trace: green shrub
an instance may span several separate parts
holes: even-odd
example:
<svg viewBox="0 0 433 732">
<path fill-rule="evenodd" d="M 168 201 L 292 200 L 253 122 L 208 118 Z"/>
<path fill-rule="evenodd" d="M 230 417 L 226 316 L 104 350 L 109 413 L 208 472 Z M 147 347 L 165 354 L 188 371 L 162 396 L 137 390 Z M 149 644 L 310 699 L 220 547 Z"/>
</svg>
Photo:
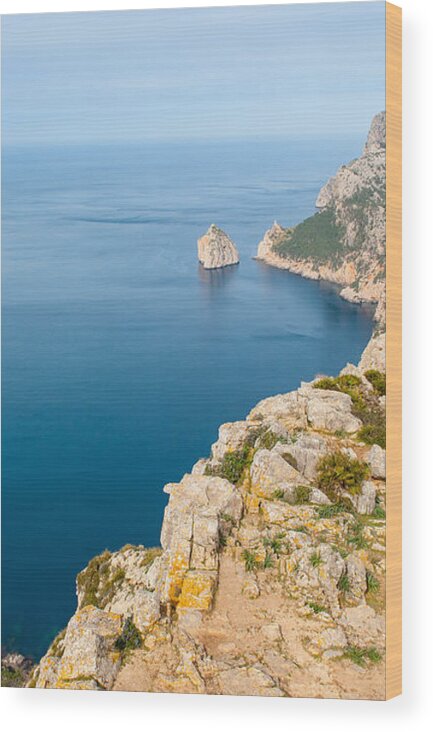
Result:
<svg viewBox="0 0 433 732">
<path fill-rule="evenodd" d="M 326 377 L 314 383 L 314 388 L 319 389 L 332 390 L 347 394 L 352 398 L 353 405 L 361 409 L 365 407 L 365 402 L 362 390 L 362 382 L 360 378 L 355 375 L 346 374 L 334 378 Z"/>
<path fill-rule="evenodd" d="M 282 489 L 276 489 L 273 493 L 273 498 L 277 500 L 283 500 L 285 497 L 285 491 Z"/>
<path fill-rule="evenodd" d="M 77 577 L 77 585 L 81 598 L 79 606 L 80 609 L 87 605 L 91 605 L 103 609 L 113 598 L 119 586 L 125 577 L 125 571 L 120 567 L 116 568 L 112 566 L 111 561 L 112 554 L 106 549 L 103 553 L 93 558 L 85 569 L 80 572 Z M 162 550 L 149 550 L 154 556 Z"/>
<path fill-rule="evenodd" d="M 274 537 L 268 541 L 267 545 L 271 548 L 274 553 L 278 555 L 281 551 L 282 547 L 282 542 L 281 538 L 277 537 Z"/>
<path fill-rule="evenodd" d="M 346 572 L 340 577 L 340 578 L 337 584 L 338 589 L 342 592 L 345 593 L 350 591 L 350 581 L 348 576 Z"/>
<path fill-rule="evenodd" d="M 353 506 L 351 510 L 342 503 L 335 503 L 337 504 L 326 505 L 322 505 L 315 508 L 317 515 L 319 519 L 325 519 L 332 518 L 341 513 L 346 512 L 353 512 Z"/>
<path fill-rule="evenodd" d="M 275 565 L 274 564 L 271 554 L 270 554 L 267 552 L 265 556 L 265 558 L 263 562 L 263 568 L 266 569 L 271 568 Z"/>
<path fill-rule="evenodd" d="M 384 449 L 386 448 L 386 418 L 384 410 L 376 408 L 368 408 L 361 413 L 363 414 L 355 415 L 361 418 L 363 425 L 357 433 L 357 438 L 369 445 L 377 444 Z"/>
<path fill-rule="evenodd" d="M 308 607 L 310 607 L 314 614 L 318 614 L 323 612 L 327 612 L 327 608 L 324 606 L 314 602 L 308 602 Z"/>
<path fill-rule="evenodd" d="M 121 635 L 117 639 L 115 643 L 116 649 L 122 652 L 133 650 L 141 647 L 142 643 L 142 638 L 138 630 L 134 624 L 131 618 L 127 618 L 124 624 Z"/>
<path fill-rule="evenodd" d="M 386 513 L 382 506 L 381 506 L 377 504 L 374 509 L 372 515 L 374 518 L 381 519 L 385 519 L 386 517 Z"/>
<path fill-rule="evenodd" d="M 322 558 L 321 558 L 319 553 L 316 550 L 310 557 L 310 562 L 313 567 L 316 568 L 322 564 L 323 562 Z"/>
<path fill-rule="evenodd" d="M 266 449 L 270 450 L 278 443 L 287 443 L 287 440 L 283 437 L 274 433 L 270 428 L 258 437 L 258 442 L 257 447 L 260 449 Z"/>
<path fill-rule="evenodd" d="M 376 393 L 380 396 L 384 396 L 386 393 L 386 377 L 385 373 L 379 371 L 374 369 L 370 369 L 364 373 L 365 376 L 372 385 Z"/>
<path fill-rule="evenodd" d="M 244 559 L 246 572 L 247 571 L 252 571 L 258 567 L 258 563 L 256 557 L 254 553 L 246 549 L 245 549 L 242 554 L 242 558 Z"/>
<path fill-rule="evenodd" d="M 80 603 L 80 608 L 90 605 L 94 605 L 96 607 L 100 607 L 99 589 L 100 583 L 105 584 L 109 575 L 111 554 L 107 549 L 103 553 L 93 558 L 89 563 L 86 568 L 79 573 L 77 577 L 77 584 L 78 590 L 82 596 Z"/>
<path fill-rule="evenodd" d="M 367 587 L 367 591 L 373 594 L 377 593 L 380 587 L 380 584 L 376 577 L 370 572 L 369 571 L 366 573 Z"/>
<path fill-rule="evenodd" d="M 288 231 L 285 237 L 273 248 L 280 256 L 288 258 L 313 258 L 321 262 L 337 258 L 343 248 L 343 228 L 337 224 L 334 210 L 326 209 L 308 218 L 293 229 Z"/>
<path fill-rule="evenodd" d="M 18 670 L 10 667 L 2 666 L 1 671 L 1 686 L 4 687 L 17 688 L 25 686 L 25 679 L 22 673 Z"/>
<path fill-rule="evenodd" d="M 207 475 L 222 477 L 234 484 L 238 483 L 241 479 L 245 469 L 250 466 L 253 458 L 253 449 L 247 444 L 242 449 L 226 453 L 221 461 L 216 467 L 206 466 L 205 473 Z"/>
<path fill-rule="evenodd" d="M 302 504 L 308 503 L 310 498 L 311 490 L 309 486 L 300 485 L 295 487 L 295 503 L 299 505 Z"/>
<path fill-rule="evenodd" d="M 368 547 L 368 543 L 365 539 L 363 533 L 364 528 L 362 522 L 358 521 L 354 524 L 353 524 L 347 538 L 348 543 L 354 546 L 358 550 L 365 549 Z"/>
<path fill-rule="evenodd" d="M 366 660 L 368 660 L 373 663 L 377 663 L 381 660 L 382 656 L 378 650 L 374 647 L 368 648 L 361 648 L 357 646 L 348 646 L 345 651 L 344 656 L 349 659 L 354 663 L 360 666 L 365 666 Z"/>
<path fill-rule="evenodd" d="M 66 633 L 66 629 L 64 629 L 58 633 L 51 644 L 49 650 L 49 656 L 60 658 L 62 657 L 64 652 L 63 641 L 65 637 Z"/>
<path fill-rule="evenodd" d="M 341 452 L 337 452 L 324 456 L 319 462 L 317 468 L 318 487 L 334 502 L 338 502 L 344 492 L 348 492 L 352 495 L 356 495 L 360 492 L 363 481 L 369 476 L 369 470 L 368 465 Z"/>
</svg>

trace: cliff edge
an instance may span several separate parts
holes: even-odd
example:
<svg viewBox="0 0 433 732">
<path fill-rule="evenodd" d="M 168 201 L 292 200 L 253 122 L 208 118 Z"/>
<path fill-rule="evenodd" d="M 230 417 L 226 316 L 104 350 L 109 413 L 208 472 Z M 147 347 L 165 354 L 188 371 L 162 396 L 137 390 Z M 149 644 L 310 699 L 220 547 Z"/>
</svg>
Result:
<svg viewBox="0 0 433 732">
<path fill-rule="evenodd" d="M 303 696 L 380 699 L 384 697 L 385 437 L 384 334 L 368 344 L 359 366 L 349 365 L 336 378 L 320 377 L 292 392 L 266 398 L 254 407 L 245 420 L 222 425 L 209 457 L 199 460 L 179 483 L 170 483 L 164 489 L 169 496 L 161 532 L 161 548 L 130 546 L 95 557 L 77 577 L 77 611 L 43 656 L 28 685 L 43 688 L 155 691 L 165 692 L 283 696 Z"/>
</svg>

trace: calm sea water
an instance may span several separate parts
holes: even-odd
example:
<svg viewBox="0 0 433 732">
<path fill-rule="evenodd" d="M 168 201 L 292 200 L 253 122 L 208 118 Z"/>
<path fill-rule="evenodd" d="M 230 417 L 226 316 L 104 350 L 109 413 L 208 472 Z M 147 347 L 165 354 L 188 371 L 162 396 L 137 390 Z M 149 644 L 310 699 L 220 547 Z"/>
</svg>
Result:
<svg viewBox="0 0 433 732">
<path fill-rule="evenodd" d="M 336 373 L 348 360 L 357 361 L 371 333 L 371 312 L 341 301 L 331 288 L 252 261 L 259 239 L 275 218 L 288 226 L 311 214 L 318 189 L 340 163 L 357 155 L 361 141 L 319 141 L 304 143 L 288 140 L 268 142 L 169 144 L 82 148 L 25 148 L 5 151 L 3 165 L 3 643 L 37 658 L 75 610 L 74 577 L 94 554 L 130 543 L 157 544 L 166 497 L 161 490 L 165 482 L 179 480 L 198 458 L 207 454 L 221 422 L 240 419 L 262 397 L 291 389 L 319 372 Z M 205 273 L 196 262 L 196 240 L 213 221 L 226 230 L 238 245 L 242 261 L 238 267 Z"/>
</svg>

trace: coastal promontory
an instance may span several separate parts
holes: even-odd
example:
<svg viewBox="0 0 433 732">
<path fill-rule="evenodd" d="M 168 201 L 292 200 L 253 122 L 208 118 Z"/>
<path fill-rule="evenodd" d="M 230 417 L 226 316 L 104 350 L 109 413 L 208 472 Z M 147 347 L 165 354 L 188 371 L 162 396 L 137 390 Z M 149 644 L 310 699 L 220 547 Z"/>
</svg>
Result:
<svg viewBox="0 0 433 732">
<path fill-rule="evenodd" d="M 356 159 L 340 167 L 336 174 L 320 190 L 316 202 L 317 212 L 296 226 L 289 228 L 284 228 L 275 222 L 265 234 L 258 247 L 256 258 L 270 265 L 284 269 L 308 278 L 327 280 L 340 286 L 340 295 L 351 302 L 366 302 L 377 303 L 376 320 L 384 326 L 385 264 L 385 176 L 386 116 L 384 111 L 373 118 L 362 154 Z"/>
<path fill-rule="evenodd" d="M 205 235 L 198 239 L 198 259 L 205 269 L 214 269 L 237 264 L 239 263 L 239 254 L 235 245 L 228 235 L 221 229 L 212 223 Z"/>
</svg>

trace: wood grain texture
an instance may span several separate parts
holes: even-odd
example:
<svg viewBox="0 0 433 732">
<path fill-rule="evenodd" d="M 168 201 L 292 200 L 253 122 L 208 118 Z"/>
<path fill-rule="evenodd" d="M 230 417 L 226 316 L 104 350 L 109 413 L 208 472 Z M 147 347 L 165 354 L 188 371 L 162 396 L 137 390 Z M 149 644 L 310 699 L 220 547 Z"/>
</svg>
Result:
<svg viewBox="0 0 433 732">
<path fill-rule="evenodd" d="M 402 244 L 401 226 L 402 218 L 402 162 L 401 143 L 402 127 L 401 123 L 402 109 L 402 13 L 399 7 L 386 3 L 386 263 L 387 267 L 386 282 L 386 302 L 387 438 L 386 481 L 387 485 L 386 508 L 387 525 L 386 544 L 386 700 L 402 693 L 402 562 L 401 558 L 402 536 L 402 471 L 401 445 L 402 437 L 402 398 L 401 394 L 402 332 L 401 320 L 402 306 L 401 274 L 402 258 L 401 248 Z"/>
</svg>

